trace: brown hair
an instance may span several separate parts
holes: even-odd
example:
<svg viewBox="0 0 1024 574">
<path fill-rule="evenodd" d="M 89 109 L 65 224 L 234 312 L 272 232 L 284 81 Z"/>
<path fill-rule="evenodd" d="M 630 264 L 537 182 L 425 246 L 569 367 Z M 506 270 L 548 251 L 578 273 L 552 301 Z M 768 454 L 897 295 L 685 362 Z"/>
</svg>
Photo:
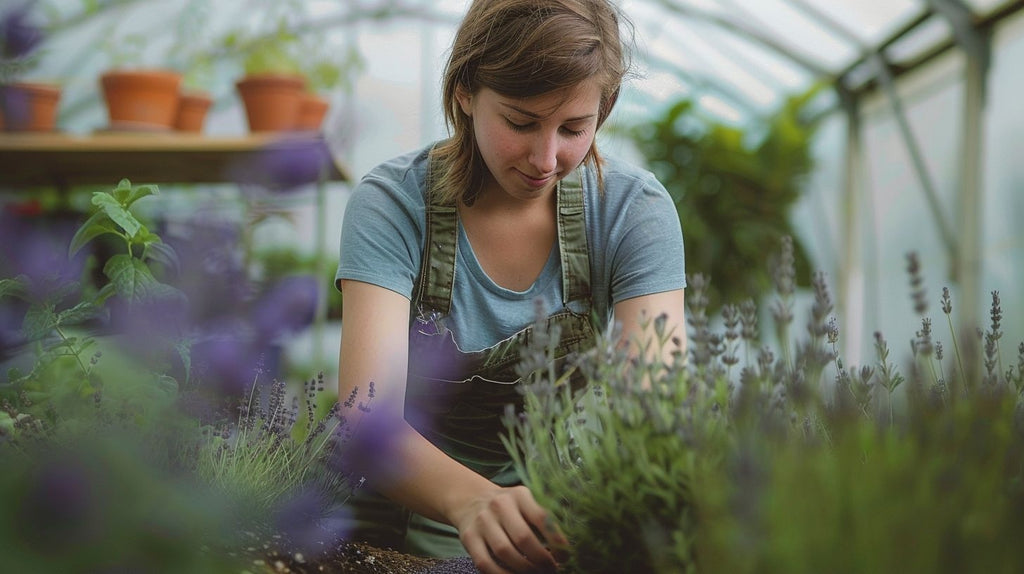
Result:
<svg viewBox="0 0 1024 574">
<path fill-rule="evenodd" d="M 480 88 L 488 88 L 506 97 L 526 98 L 574 87 L 587 79 L 597 79 L 601 88 L 597 127 L 607 119 L 618 97 L 621 84 L 629 68 L 629 49 L 620 35 L 620 24 L 629 24 L 611 0 L 474 0 L 457 32 L 443 78 L 443 97 L 446 121 L 452 137 L 436 145 L 431 153 L 432 175 L 440 201 L 453 204 L 460 198 L 467 204 L 472 204 L 480 190 L 486 168 L 479 154 L 473 132 L 471 118 L 463 112 L 456 97 L 459 91 L 474 95 Z M 601 158 L 594 141 L 584 160 L 596 166 L 600 183 Z"/>
</svg>

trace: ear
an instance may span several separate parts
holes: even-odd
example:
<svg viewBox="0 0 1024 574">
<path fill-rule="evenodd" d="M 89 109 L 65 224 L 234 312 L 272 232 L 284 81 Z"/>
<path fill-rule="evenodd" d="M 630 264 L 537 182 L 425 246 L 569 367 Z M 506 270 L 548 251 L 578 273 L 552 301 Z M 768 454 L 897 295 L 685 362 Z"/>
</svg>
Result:
<svg viewBox="0 0 1024 574">
<path fill-rule="evenodd" d="M 455 97 L 461 109 L 465 115 L 471 117 L 472 115 L 472 101 L 473 95 L 467 91 L 465 87 L 460 85 L 461 86 L 456 87 L 455 93 Z"/>
</svg>

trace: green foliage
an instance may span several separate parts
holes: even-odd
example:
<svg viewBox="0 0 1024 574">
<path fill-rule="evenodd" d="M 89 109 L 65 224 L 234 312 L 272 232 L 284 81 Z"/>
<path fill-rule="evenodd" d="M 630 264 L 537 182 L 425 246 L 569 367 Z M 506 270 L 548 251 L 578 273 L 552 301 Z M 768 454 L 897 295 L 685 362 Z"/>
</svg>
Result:
<svg viewBox="0 0 1024 574">
<path fill-rule="evenodd" d="M 98 398 L 105 389 L 118 410 L 130 410 L 125 403 L 138 404 L 141 397 L 164 396 L 167 388 L 176 389 L 178 383 L 164 375 L 151 372 L 146 367 L 121 353 L 112 341 L 95 337 L 87 328 L 89 321 L 108 316 L 107 300 L 115 295 L 131 306 L 158 301 L 180 301 L 184 296 L 174 288 L 159 281 L 146 262 L 153 261 L 173 262 L 175 253 L 141 223 L 131 211 L 134 202 L 159 192 L 156 187 L 135 186 L 123 179 L 113 191 L 94 193 L 92 201 L 98 210 L 86 220 L 71 240 L 69 252 L 72 256 L 98 237 L 109 234 L 119 239 L 126 251 L 110 258 L 102 270 L 110 283 L 95 291 L 81 290 L 78 283 L 70 283 L 51 289 L 35 284 L 27 277 L 0 279 L 0 296 L 18 297 L 28 303 L 21 334 L 34 346 L 35 360 L 29 373 L 8 372 L 8 385 L 20 392 L 14 394 L 14 404 L 26 414 L 53 422 L 57 416 L 73 420 L 83 412 L 90 416 L 85 399 Z M 138 377 L 132 385 L 119 384 L 126 371 Z M 84 299 L 67 305 L 67 299 L 80 290 Z M 183 349 L 179 341 L 168 341 L 170 347 Z M 105 352 L 110 369 L 100 364 Z"/>
<path fill-rule="evenodd" d="M 247 74 L 276 73 L 289 73 L 302 74 L 302 66 L 298 57 L 295 52 L 298 41 L 298 37 L 293 34 L 282 24 L 275 33 L 256 38 L 245 43 L 246 49 L 244 64 L 244 69 Z"/>
<path fill-rule="evenodd" d="M 813 162 L 810 146 L 817 124 L 806 118 L 805 106 L 820 91 L 820 87 L 799 96 L 790 98 L 778 112 L 764 122 L 746 131 L 702 117 L 691 101 L 683 100 L 669 108 L 660 119 L 633 129 L 630 134 L 652 170 L 674 198 L 686 240 L 687 267 L 709 275 L 715 282 L 709 293 L 711 309 L 716 310 L 724 303 L 736 303 L 768 291 L 771 283 L 763 265 L 782 236 L 794 236 L 789 217 L 790 211 L 801 195 L 803 180 L 812 170 Z M 803 248 L 798 242 L 795 246 L 797 274 L 801 285 L 808 285 L 810 267 Z"/>
<path fill-rule="evenodd" d="M 153 460 L 154 444 L 131 433 L 113 432 L 80 434 L 65 428 L 58 440 L 35 444 L 31 450 L 0 449 L 0 539 L 5 571 L 51 574 L 74 572 L 127 571 L 162 573 L 194 572 L 205 573 L 240 572 L 246 564 L 215 547 L 211 541 L 232 537 L 234 526 L 228 519 L 233 511 L 224 499 L 216 498 L 209 489 L 183 476 L 169 481 L 166 461 Z"/>
<path fill-rule="evenodd" d="M 92 195 L 94 211 L 68 243 L 71 256 L 101 237 L 123 250 L 110 257 L 103 270 L 107 284 L 91 291 L 72 284 L 43 289 L 28 277 L 0 278 L 0 297 L 22 299 L 26 308 L 22 331 L 30 347 L 14 363 L 31 365 L 27 374 L 13 368 L 0 386 L 0 493 L 0 551 L 6 565 L 18 571 L 51 572 L 111 570 L 165 572 L 238 572 L 265 554 L 280 521 L 315 529 L 323 544 L 336 541 L 337 530 L 321 529 L 303 506 L 287 506 L 298 494 L 312 490 L 337 504 L 352 492 L 348 475 L 329 467 L 349 436 L 345 410 L 330 393 L 324 393 L 322 376 L 308 383 L 299 396 L 288 396 L 285 383 L 275 383 L 265 406 L 255 389 L 237 419 L 227 420 L 217 402 L 210 403 L 200 388 L 171 374 L 191 370 L 189 326 L 168 328 L 167 304 L 175 317 L 182 313 L 185 295 L 162 280 L 167 269 L 178 265 L 176 254 L 135 215 L 136 202 L 158 193 L 156 187 L 134 186 L 125 179 L 113 190 Z M 116 300 L 130 327 L 143 330 L 120 333 L 106 321 Z M 287 536 L 275 536 L 275 551 L 291 552 Z M 304 531 L 297 543 L 310 543 Z M 181 361 L 171 366 L 169 356 Z"/>
<path fill-rule="evenodd" d="M 628 358 L 613 334 L 575 364 L 589 384 L 576 391 L 544 366 L 551 339 L 540 337 L 525 357 L 532 374 L 525 388 L 525 413 L 507 416 L 507 445 L 527 486 L 553 514 L 572 544 L 568 572 L 670 572 L 741 573 L 894 572 L 905 573 L 1016 572 L 1024 569 L 1015 541 L 1024 535 L 1024 387 L 1020 370 L 1024 362 L 1024 342 L 1018 350 L 1017 366 L 1002 370 L 995 346 L 966 345 L 959 357 L 944 357 L 940 341 L 925 328 L 916 336 L 914 355 L 904 375 L 893 365 L 885 339 L 877 335 L 875 360 L 864 366 L 845 365 L 834 350 L 839 338 L 822 276 L 818 275 L 806 336 L 790 336 L 780 350 L 757 346 L 749 321 L 756 320 L 756 309 L 723 309 L 722 332 L 712 332 L 707 316 L 706 280 L 692 276 L 688 307 L 691 333 L 688 354 L 677 353 L 673 364 Z M 998 293 L 993 294 L 993 322 L 982 338 L 993 343 L 1001 338 Z M 670 337 L 655 320 L 653 347 L 666 344 Z"/>
<path fill-rule="evenodd" d="M 255 381 L 246 402 L 241 405 L 237 422 L 212 435 L 201 447 L 198 455 L 197 474 L 203 481 L 232 499 L 246 501 L 251 520 L 257 523 L 266 522 L 268 516 L 290 496 L 304 488 L 314 488 L 336 501 L 344 501 L 350 496 L 353 486 L 348 476 L 329 466 L 330 458 L 338 455 L 332 450 L 338 445 L 335 438 L 348 436 L 350 407 L 342 407 L 329 392 L 329 402 L 322 400 L 324 382 L 321 374 L 304 385 L 304 401 L 301 407 L 297 401 L 289 406 L 285 401 L 286 384 L 279 381 L 272 383 L 266 408 L 262 407 L 259 388 Z"/>
</svg>

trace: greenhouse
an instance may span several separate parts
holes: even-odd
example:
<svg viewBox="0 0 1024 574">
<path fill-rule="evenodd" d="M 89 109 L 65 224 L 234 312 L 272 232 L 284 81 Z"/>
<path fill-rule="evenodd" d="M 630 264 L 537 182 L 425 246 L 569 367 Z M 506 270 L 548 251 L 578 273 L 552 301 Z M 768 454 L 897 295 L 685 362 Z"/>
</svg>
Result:
<svg viewBox="0 0 1024 574">
<path fill-rule="evenodd" d="M 1024 0 L 0 0 L 0 512 L 0 555 L 17 572 L 517 572 L 557 570 L 567 572 L 1021 572 L 1024 562 L 1015 546 L 1024 532 L 1024 326 L 1024 238 L 1016 219 L 1023 216 L 1024 135 Z M 379 498 L 401 513 L 398 539 L 364 535 Z M 563 61 L 553 55 L 578 34 L 555 23 L 567 13 L 616 37 L 590 36 Z M 600 55 L 602 69 L 557 83 Z M 548 153 L 555 171 L 542 177 L 538 156 Z M 501 70 L 470 59 L 503 56 Z"/>
</svg>

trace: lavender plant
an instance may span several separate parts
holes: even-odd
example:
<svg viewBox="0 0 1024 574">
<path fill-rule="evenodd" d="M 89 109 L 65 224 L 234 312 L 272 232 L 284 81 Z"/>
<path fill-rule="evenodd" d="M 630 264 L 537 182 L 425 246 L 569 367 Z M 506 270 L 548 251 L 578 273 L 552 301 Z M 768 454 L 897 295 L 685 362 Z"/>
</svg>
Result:
<svg viewBox="0 0 1024 574">
<path fill-rule="evenodd" d="M 302 397 L 293 394 L 289 401 L 286 382 L 274 381 L 269 388 L 269 394 L 264 405 L 258 380 L 254 380 L 249 393 L 238 407 L 237 421 L 211 432 L 211 439 L 202 445 L 198 457 L 197 472 L 200 477 L 228 495 L 246 500 L 254 516 L 270 516 L 287 498 L 304 489 L 314 489 L 339 504 L 344 504 L 359 481 L 335 469 L 330 462 L 343 454 L 336 451 L 343 448 L 364 411 L 352 415 L 358 389 L 343 404 L 331 399 L 327 413 L 319 412 L 318 405 L 328 404 L 320 398 L 324 393 L 324 378 L 321 372 L 317 377 L 304 383 Z M 371 384 L 368 401 L 360 405 L 361 409 L 369 410 L 374 392 Z"/>
<path fill-rule="evenodd" d="M 998 295 L 994 293 L 990 328 L 978 335 L 973 351 L 952 333 L 953 357 L 946 355 L 942 338 L 932 330 L 919 266 L 911 265 L 911 292 L 921 324 L 903 372 L 882 335 L 875 334 L 875 361 L 864 365 L 845 364 L 837 352 L 840 335 L 823 274 L 813 278 L 814 297 L 805 335 L 792 335 L 791 269 L 775 270 L 777 297 L 772 308 L 780 351 L 756 343 L 754 308 L 723 308 L 722 322 L 711 322 L 706 310 L 705 277 L 690 277 L 688 291 L 689 352 L 669 365 L 648 363 L 645 351 L 628 358 L 613 333 L 574 364 L 588 384 L 574 391 L 566 375 L 545 368 L 552 336 L 538 338 L 523 359 L 529 373 L 522 413 L 507 412 L 507 445 L 525 482 L 571 540 L 569 572 L 1015 572 L 1024 569 L 1024 560 L 1014 548 L 1024 529 L 1024 403 L 1021 379 L 1024 345 L 1019 346 L 1016 364 L 1006 368 L 998 349 L 1003 317 Z M 947 316 L 953 304 L 947 289 L 939 302 Z M 736 351 L 739 339 L 749 348 L 744 354 Z"/>
<path fill-rule="evenodd" d="M 158 192 L 154 186 L 133 187 L 126 179 L 111 191 L 92 195 L 96 211 L 61 248 L 71 258 L 100 236 L 119 248 L 102 267 L 106 282 L 96 287 L 67 281 L 69 275 L 82 275 L 88 266 L 36 265 L 24 273 L 0 280 L 1 303 L 20 302 L 23 308 L 22 333 L 29 344 L 21 349 L 4 347 L 1 356 L 29 369 L 13 368 L 0 384 L 0 467 L 15 470 L 0 475 L 0 555 L 17 571 L 48 572 L 100 571 L 203 572 L 239 572 L 272 552 L 300 552 L 309 558 L 339 542 L 345 532 L 343 504 L 356 481 L 336 467 L 352 430 L 349 420 L 357 395 L 340 405 L 324 387 L 323 375 L 306 382 L 299 394 L 288 395 L 286 384 L 275 380 L 265 401 L 256 380 L 233 417 L 223 417 L 216 370 L 205 365 L 193 370 L 190 339 L 198 329 L 184 322 L 186 296 L 164 280 L 164 272 L 178 267 L 177 253 L 146 227 L 134 212 L 136 202 Z M 285 310 L 304 310 L 311 291 L 303 281 L 280 281 L 269 304 L 251 320 L 261 337 L 299 328 L 300 318 L 284 316 Z M 243 363 L 247 356 L 225 352 L 223 346 L 207 349 L 207 358 Z M 371 409 L 373 386 L 358 412 Z M 0 271 L 21 268 L 0 259 Z"/>
</svg>

